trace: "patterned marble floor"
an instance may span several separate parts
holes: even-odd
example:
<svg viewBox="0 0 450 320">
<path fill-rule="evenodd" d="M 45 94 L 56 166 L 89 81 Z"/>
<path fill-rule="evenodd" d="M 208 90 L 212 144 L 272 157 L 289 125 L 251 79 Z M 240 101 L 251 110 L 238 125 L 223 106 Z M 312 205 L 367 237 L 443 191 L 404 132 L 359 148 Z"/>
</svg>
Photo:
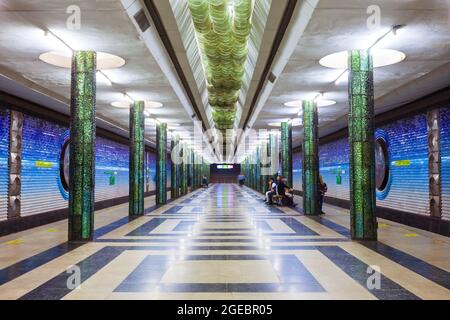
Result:
<svg viewBox="0 0 450 320">
<path fill-rule="evenodd" d="M 326 216 L 311 218 L 289 208 L 269 207 L 264 204 L 261 196 L 248 188 L 230 184 L 219 184 L 196 192 L 158 208 L 154 206 L 152 198 L 146 199 L 146 216 L 131 220 L 127 216 L 127 204 L 100 211 L 96 215 L 95 241 L 87 244 L 67 244 L 66 220 L 6 237 L 0 238 L 0 299 L 239 299 L 450 299 L 450 239 L 380 219 L 379 241 L 366 243 L 354 242 L 349 239 L 349 220 L 348 211 L 332 206 L 325 206 Z M 80 287 L 69 289 L 77 275 L 79 270 Z"/>
</svg>

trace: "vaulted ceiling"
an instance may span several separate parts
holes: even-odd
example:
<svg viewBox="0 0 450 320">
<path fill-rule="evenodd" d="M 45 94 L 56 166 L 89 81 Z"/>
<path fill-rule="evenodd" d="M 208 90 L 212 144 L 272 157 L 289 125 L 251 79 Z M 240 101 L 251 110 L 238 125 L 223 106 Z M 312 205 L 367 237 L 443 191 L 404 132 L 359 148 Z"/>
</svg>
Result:
<svg viewBox="0 0 450 320">
<path fill-rule="evenodd" d="M 336 105 L 320 108 L 320 135 L 324 136 L 346 127 L 348 108 L 347 87 L 345 81 L 337 86 L 334 82 L 343 71 L 325 68 L 319 64 L 320 58 L 337 51 L 366 47 L 394 24 L 406 24 L 396 36 L 382 41 L 379 46 L 403 51 L 407 58 L 401 63 L 375 70 L 376 112 L 382 113 L 450 85 L 450 38 L 449 5 L 447 0 L 255 0 L 242 89 L 240 90 L 234 128 L 271 129 L 270 123 L 298 118 L 299 109 L 283 106 L 288 101 L 312 98 L 319 92 L 324 92 L 326 98 L 336 100 Z M 98 125 L 123 136 L 128 136 L 128 110 L 111 107 L 111 102 L 123 100 L 125 92 L 135 100 L 149 100 L 161 102 L 164 108 L 150 110 L 152 117 L 176 126 L 172 130 L 187 138 L 193 134 L 196 119 L 204 130 L 215 128 L 209 103 L 204 69 L 200 59 L 200 52 L 187 0 L 125 0 L 75 1 L 81 10 L 81 29 L 73 30 L 67 29 L 67 8 L 75 2 L 71 0 L 1 0 L 0 8 L 0 90 L 22 97 L 69 115 L 70 71 L 46 64 L 38 59 L 39 54 L 59 49 L 45 40 L 44 31 L 48 29 L 76 50 L 93 50 L 115 54 L 125 59 L 125 65 L 117 69 L 104 71 L 113 84 L 98 83 L 97 102 Z M 374 29 L 367 28 L 368 8 L 371 4 L 380 7 L 381 18 L 379 27 Z M 147 144 L 155 145 L 155 125 L 149 122 L 146 131 Z M 302 126 L 295 126 L 293 133 L 295 147 L 301 144 Z M 205 140 L 213 141 L 213 133 Z"/>
</svg>

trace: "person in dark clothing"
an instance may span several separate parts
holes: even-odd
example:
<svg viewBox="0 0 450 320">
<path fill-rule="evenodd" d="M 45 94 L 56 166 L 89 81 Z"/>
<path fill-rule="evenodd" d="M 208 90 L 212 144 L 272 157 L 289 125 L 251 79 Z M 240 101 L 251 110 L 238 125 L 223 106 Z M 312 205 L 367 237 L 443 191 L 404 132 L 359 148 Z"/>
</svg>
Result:
<svg viewBox="0 0 450 320">
<path fill-rule="evenodd" d="M 281 196 L 285 196 L 285 193 L 286 185 L 283 180 L 283 177 L 281 176 L 277 176 L 276 194 L 276 195 Z"/>
<path fill-rule="evenodd" d="M 202 180 L 202 184 L 204 188 L 208 188 L 209 184 L 208 182 L 208 178 L 205 176 L 203 176 Z"/>
<path fill-rule="evenodd" d="M 318 182 L 319 201 L 319 210 L 321 214 L 324 214 L 323 210 L 322 210 L 325 193 L 327 192 L 327 186 L 323 179 L 323 178 L 320 174 Z"/>
<path fill-rule="evenodd" d="M 245 183 L 245 177 L 243 173 L 240 173 L 238 176 L 238 182 L 240 186 L 243 186 Z"/>
</svg>

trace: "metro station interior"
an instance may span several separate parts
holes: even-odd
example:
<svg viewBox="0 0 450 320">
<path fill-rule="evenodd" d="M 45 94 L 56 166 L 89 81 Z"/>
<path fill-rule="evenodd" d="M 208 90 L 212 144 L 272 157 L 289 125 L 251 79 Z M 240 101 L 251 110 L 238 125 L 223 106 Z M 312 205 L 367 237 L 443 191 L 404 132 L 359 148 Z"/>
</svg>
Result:
<svg viewBox="0 0 450 320">
<path fill-rule="evenodd" d="M 450 1 L 443 0 L 0 0 L 0 300 L 450 300 Z"/>
</svg>

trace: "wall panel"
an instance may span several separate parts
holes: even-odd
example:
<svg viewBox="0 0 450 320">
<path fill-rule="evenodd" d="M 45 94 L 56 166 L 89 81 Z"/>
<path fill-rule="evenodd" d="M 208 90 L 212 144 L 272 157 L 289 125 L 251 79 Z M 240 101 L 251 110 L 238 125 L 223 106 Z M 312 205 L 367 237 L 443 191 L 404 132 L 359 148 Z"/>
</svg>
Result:
<svg viewBox="0 0 450 320">
<path fill-rule="evenodd" d="M 64 148 L 70 135 L 67 127 L 41 119 L 25 115 L 24 119 L 23 142 L 22 216 L 31 215 L 66 208 L 68 196 L 67 189 L 67 183 L 65 184 L 64 172 L 68 172 L 67 164 L 69 148 Z M 129 146 L 101 137 L 97 136 L 96 140 L 95 201 L 97 202 L 127 196 L 129 192 Z M 153 153 L 147 153 L 149 184 L 149 191 L 155 191 L 156 157 Z M 0 179 L 2 179 L 1 170 Z"/>
<path fill-rule="evenodd" d="M 64 139 L 62 138 L 67 130 L 66 127 L 24 114 L 23 137 L 22 170 L 22 205 L 21 216 L 26 216 L 49 211 L 66 208 L 68 203 L 62 196 L 60 190 L 60 170 L 59 159 Z"/>
<path fill-rule="evenodd" d="M 298 153 L 293 153 L 293 188 L 296 190 L 302 191 L 302 153 L 300 152 L 296 152 Z"/>
<path fill-rule="evenodd" d="M 442 161 L 441 165 L 442 179 L 442 217 L 446 220 L 450 220 L 450 108 L 441 108 L 441 157 Z"/>
<path fill-rule="evenodd" d="M 7 219 L 7 210 L 8 184 L 8 160 L 9 130 L 9 110 L 4 108 L 0 108 L 0 221 Z"/>
<path fill-rule="evenodd" d="M 383 207 L 425 215 L 429 215 L 428 190 L 428 152 L 426 118 L 425 113 L 414 117 L 396 121 L 379 128 L 377 132 L 382 132 L 388 143 L 390 178 L 384 196 L 377 199 L 377 206 Z M 349 200 L 349 149 L 347 137 L 319 146 L 320 164 L 320 172 L 328 186 L 327 196 Z"/>
<path fill-rule="evenodd" d="M 129 146 L 124 145 L 101 137 L 97 137 L 96 142 L 96 148 L 95 195 L 95 202 L 100 201 L 127 196 L 129 193 Z"/>
</svg>

